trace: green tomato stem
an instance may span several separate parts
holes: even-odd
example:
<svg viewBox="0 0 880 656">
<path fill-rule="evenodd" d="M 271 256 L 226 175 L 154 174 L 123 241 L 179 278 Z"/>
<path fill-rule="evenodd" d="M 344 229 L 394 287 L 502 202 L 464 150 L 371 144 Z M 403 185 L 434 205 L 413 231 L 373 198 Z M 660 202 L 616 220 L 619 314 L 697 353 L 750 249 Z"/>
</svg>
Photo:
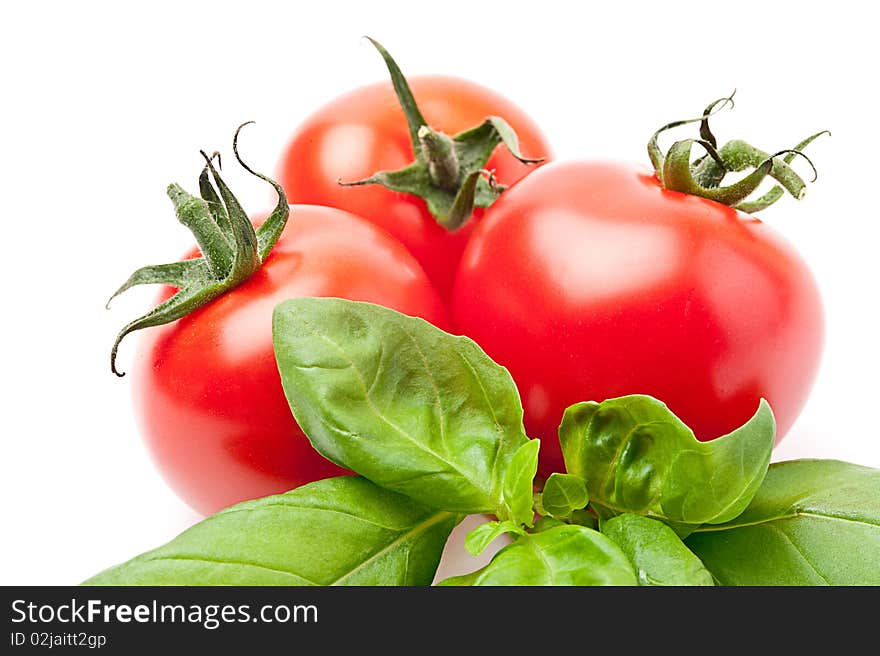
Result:
<svg viewBox="0 0 880 656">
<path fill-rule="evenodd" d="M 502 144 L 520 161 L 527 164 L 539 163 L 544 158 L 527 158 L 520 153 L 516 133 L 502 118 L 489 116 L 480 125 L 450 137 L 429 127 L 419 109 L 409 86 L 399 67 L 384 47 L 373 39 L 367 37 L 382 57 L 388 70 L 396 96 L 406 119 L 414 155 L 414 161 L 401 169 L 393 171 L 379 171 L 367 178 L 354 181 L 339 181 L 344 186 L 379 184 L 391 190 L 416 196 L 424 200 L 428 210 L 440 225 L 450 231 L 458 229 L 470 218 L 475 207 L 489 207 L 506 187 L 495 182 L 494 178 L 486 173 L 486 164 L 498 145 Z"/>
<path fill-rule="evenodd" d="M 706 198 L 746 212 L 754 212 L 767 208 L 786 193 L 799 200 L 805 196 L 806 183 L 789 165 L 797 155 L 803 157 L 812 168 L 815 182 L 816 170 L 811 161 L 800 151 L 815 139 L 829 132 L 823 131 L 813 134 L 791 149 L 784 149 L 772 155 L 741 140 L 732 140 L 718 148 L 717 141 L 709 126 L 709 118 L 722 109 L 733 105 L 733 94 L 709 103 L 700 117 L 668 123 L 654 133 L 648 143 L 648 153 L 658 179 L 665 188 Z M 658 143 L 658 136 L 667 130 L 696 122 L 700 122 L 699 139 L 686 139 L 675 142 L 664 155 Z M 768 176 L 780 183 L 755 201 L 746 200 Z M 723 182 L 727 175 L 750 170 L 747 175 L 734 183 L 724 186 Z M 691 162 L 691 153 L 693 144 L 699 144 L 707 153 Z"/>
<path fill-rule="evenodd" d="M 460 166 L 454 142 L 450 137 L 427 126 L 422 126 L 418 131 L 417 136 L 420 143 L 423 155 L 427 163 L 429 176 L 434 185 L 447 190 L 454 191 L 458 188 L 460 181 Z"/>
<path fill-rule="evenodd" d="M 126 324 L 117 335 L 110 352 L 111 371 L 118 376 L 124 375 L 116 366 L 118 348 L 125 336 L 134 331 L 175 321 L 202 307 L 249 278 L 260 268 L 282 232 L 289 215 L 287 199 L 280 185 L 266 176 L 252 170 L 240 157 L 237 146 L 238 134 L 245 123 L 236 130 L 233 145 L 234 156 L 248 172 L 273 185 L 279 197 L 276 207 L 263 224 L 256 230 L 238 201 L 212 164 L 215 157 L 202 153 L 206 163 L 199 178 L 200 197 L 193 196 L 176 184 L 169 185 L 168 192 L 180 222 L 192 232 L 201 251 L 201 257 L 184 261 L 143 267 L 135 271 L 112 296 L 110 300 L 134 286 L 145 284 L 165 284 L 179 289 L 174 295 L 142 316 Z"/>
</svg>

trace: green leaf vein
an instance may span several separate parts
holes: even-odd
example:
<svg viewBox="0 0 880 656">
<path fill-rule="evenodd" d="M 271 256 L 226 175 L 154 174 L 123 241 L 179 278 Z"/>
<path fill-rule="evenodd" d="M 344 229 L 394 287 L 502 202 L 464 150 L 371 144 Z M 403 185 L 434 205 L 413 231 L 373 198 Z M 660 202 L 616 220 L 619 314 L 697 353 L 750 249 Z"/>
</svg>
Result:
<svg viewBox="0 0 880 656">
<path fill-rule="evenodd" d="M 331 583 L 331 585 L 342 585 L 344 581 L 365 568 L 385 555 L 393 551 L 410 539 L 415 537 L 427 531 L 428 529 L 452 516 L 452 514 L 447 512 L 438 512 L 419 524 L 415 525 L 400 535 L 393 541 L 366 559 L 357 566 Z M 407 567 L 408 569 L 410 550 L 406 549 Z"/>
</svg>

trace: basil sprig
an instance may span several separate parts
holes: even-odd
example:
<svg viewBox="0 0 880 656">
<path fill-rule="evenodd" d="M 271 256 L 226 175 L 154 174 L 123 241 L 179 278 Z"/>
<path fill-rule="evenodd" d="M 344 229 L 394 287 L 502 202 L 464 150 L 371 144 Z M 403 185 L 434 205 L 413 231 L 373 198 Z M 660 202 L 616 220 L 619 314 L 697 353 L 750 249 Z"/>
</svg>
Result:
<svg viewBox="0 0 880 656">
<path fill-rule="evenodd" d="M 484 568 L 439 582 L 443 585 L 775 585 L 880 584 L 880 471 L 836 461 L 794 461 L 768 466 L 776 428 L 769 405 L 762 401 L 751 420 L 722 438 L 702 443 L 659 399 L 638 395 L 574 404 L 561 419 L 560 438 L 567 471 L 551 474 L 541 490 L 534 490 L 540 442 L 526 438 L 522 408 L 513 379 L 469 338 L 450 335 L 424 321 L 374 305 L 331 298 L 305 298 L 283 302 L 275 310 L 273 327 L 277 365 L 293 415 L 320 454 L 359 474 L 315 482 L 284 494 L 238 504 L 206 519 L 163 546 L 96 575 L 88 584 L 395 585 L 428 585 L 434 580 L 439 559 L 452 530 L 466 514 L 487 513 L 495 517 L 469 532 L 463 546 L 477 555 L 503 534 L 509 539 Z"/>
</svg>

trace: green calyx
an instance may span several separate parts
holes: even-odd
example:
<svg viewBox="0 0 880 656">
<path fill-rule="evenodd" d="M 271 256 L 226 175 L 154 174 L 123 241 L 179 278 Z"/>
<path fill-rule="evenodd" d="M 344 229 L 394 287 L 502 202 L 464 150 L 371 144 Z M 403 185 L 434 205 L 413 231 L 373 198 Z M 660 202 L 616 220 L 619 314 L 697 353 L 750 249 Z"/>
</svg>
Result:
<svg viewBox="0 0 880 656">
<path fill-rule="evenodd" d="M 519 161 L 528 164 L 540 163 L 544 158 L 526 158 L 520 152 L 516 133 L 504 119 L 493 116 L 487 117 L 481 125 L 452 136 L 447 135 L 431 128 L 423 117 L 401 70 L 381 44 L 367 37 L 385 61 L 396 94 L 407 121 L 415 159 L 414 163 L 395 171 L 380 171 L 363 180 L 349 182 L 339 181 L 344 186 L 379 184 L 391 190 L 411 194 L 422 198 L 439 224 L 451 231 L 461 227 L 471 216 L 475 207 L 489 207 L 506 187 L 496 181 L 493 172 L 486 169 L 486 163 L 497 146 L 502 143 Z"/>
<path fill-rule="evenodd" d="M 236 130 L 233 142 L 233 151 L 238 162 L 248 172 L 272 185 L 278 196 L 277 205 L 267 219 L 256 230 L 236 198 L 223 181 L 213 163 L 218 153 L 210 157 L 201 151 L 206 163 L 199 177 L 199 197 L 191 195 L 174 182 L 168 186 L 167 193 L 173 204 L 179 221 L 193 233 L 202 255 L 198 258 L 165 264 L 146 266 L 136 270 L 111 297 L 107 305 L 117 296 L 132 287 L 144 284 L 164 284 L 179 288 L 174 295 L 145 314 L 124 326 L 117 336 L 111 350 L 111 371 L 119 376 L 125 375 L 116 368 L 117 350 L 123 338 L 133 331 L 172 322 L 189 314 L 245 281 L 260 268 L 281 234 L 289 216 L 289 208 L 285 194 L 279 183 L 251 169 L 239 156 L 237 144 L 238 135 L 245 123 Z"/>
<path fill-rule="evenodd" d="M 709 126 L 709 118 L 722 109 L 733 106 L 733 94 L 709 104 L 700 117 L 672 122 L 663 126 L 654 133 L 648 143 L 648 153 L 656 174 L 664 188 L 707 198 L 748 213 L 760 211 L 772 205 L 787 192 L 798 200 L 803 199 L 807 183 L 789 166 L 796 156 L 804 158 L 813 170 L 813 182 L 816 178 L 816 170 L 811 161 L 801 151 L 819 136 L 831 133 L 826 130 L 811 135 L 792 148 L 770 154 L 741 140 L 732 140 L 719 147 L 716 139 Z M 670 129 L 695 122 L 700 122 L 699 139 L 686 139 L 675 142 L 664 155 L 658 143 L 659 135 Z M 780 183 L 753 201 L 746 200 L 768 176 Z M 728 185 L 722 183 L 730 173 L 740 173 L 750 171 L 747 175 Z M 705 154 L 691 162 L 691 151 L 695 144 L 705 150 Z"/>
</svg>

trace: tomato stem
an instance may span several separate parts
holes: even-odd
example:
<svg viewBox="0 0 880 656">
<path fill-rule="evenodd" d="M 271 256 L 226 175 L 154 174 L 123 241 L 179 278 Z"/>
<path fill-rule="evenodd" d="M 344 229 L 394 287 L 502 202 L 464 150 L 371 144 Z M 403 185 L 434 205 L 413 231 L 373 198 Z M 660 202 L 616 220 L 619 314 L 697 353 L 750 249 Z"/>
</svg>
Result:
<svg viewBox="0 0 880 656">
<path fill-rule="evenodd" d="M 819 136 L 830 133 L 826 130 L 813 134 L 791 149 L 784 149 L 772 155 L 741 140 L 732 140 L 718 148 L 716 139 L 709 126 L 709 118 L 719 111 L 733 104 L 733 94 L 709 103 L 700 117 L 668 123 L 654 133 L 648 143 L 648 153 L 658 179 L 665 188 L 710 199 L 746 212 L 755 212 L 769 207 L 786 193 L 799 200 L 804 197 L 807 183 L 788 165 L 798 156 L 804 158 L 813 170 L 813 182 L 816 178 L 816 170 L 811 161 L 800 151 Z M 658 136 L 667 130 L 695 122 L 700 122 L 700 138 L 676 141 L 664 155 L 658 144 Z M 746 200 L 768 176 L 779 183 L 753 202 Z M 728 174 L 750 170 L 752 171 L 737 182 L 724 186 L 723 181 Z M 706 153 L 692 162 L 691 152 L 694 144 L 701 146 Z"/>
<path fill-rule="evenodd" d="M 289 215 L 287 199 L 280 185 L 263 174 L 253 171 L 240 157 L 237 146 L 238 135 L 246 123 L 236 129 L 232 149 L 239 164 L 253 175 L 272 184 L 278 195 L 277 207 L 257 230 L 213 165 L 213 159 L 220 159 L 216 153 L 210 157 L 201 151 L 206 163 L 199 177 L 200 197 L 193 196 L 175 183 L 170 184 L 167 190 L 179 221 L 193 233 L 202 255 L 198 258 L 165 264 L 145 266 L 135 271 L 111 297 L 107 307 L 115 297 L 134 286 L 145 284 L 165 284 L 179 289 L 174 295 L 145 314 L 124 326 L 115 339 L 110 354 L 111 371 L 118 376 L 125 375 L 116 368 L 117 349 L 125 336 L 136 330 L 168 323 L 187 315 L 245 281 L 260 268 L 283 230 Z"/>
<path fill-rule="evenodd" d="M 521 163 L 532 164 L 541 162 L 544 158 L 527 158 L 520 153 L 516 133 L 501 117 L 487 117 L 481 125 L 450 137 L 428 126 L 399 67 L 384 47 L 372 38 L 366 37 L 382 56 L 388 70 L 396 96 L 406 118 L 415 160 L 410 165 L 395 171 L 380 171 L 363 180 L 338 182 L 344 186 L 378 184 L 394 191 L 411 194 L 422 198 L 439 224 L 449 230 L 455 230 L 469 219 L 475 207 L 489 207 L 506 187 L 489 180 L 484 175 L 486 163 L 498 145 L 503 144 Z"/>
<path fill-rule="evenodd" d="M 437 186 L 447 190 L 455 191 L 460 183 L 460 165 L 455 149 L 454 141 L 448 136 L 425 125 L 420 128 L 417 135 L 424 156 L 427 162 L 429 175 L 433 183 Z"/>
<path fill-rule="evenodd" d="M 192 196 L 176 183 L 171 183 L 167 189 L 167 194 L 171 200 L 180 223 L 189 229 L 195 237 L 202 253 L 211 270 L 217 275 L 221 275 L 232 267 L 233 254 L 232 249 L 223 231 L 214 218 L 206 203 L 203 199 Z"/>
</svg>

